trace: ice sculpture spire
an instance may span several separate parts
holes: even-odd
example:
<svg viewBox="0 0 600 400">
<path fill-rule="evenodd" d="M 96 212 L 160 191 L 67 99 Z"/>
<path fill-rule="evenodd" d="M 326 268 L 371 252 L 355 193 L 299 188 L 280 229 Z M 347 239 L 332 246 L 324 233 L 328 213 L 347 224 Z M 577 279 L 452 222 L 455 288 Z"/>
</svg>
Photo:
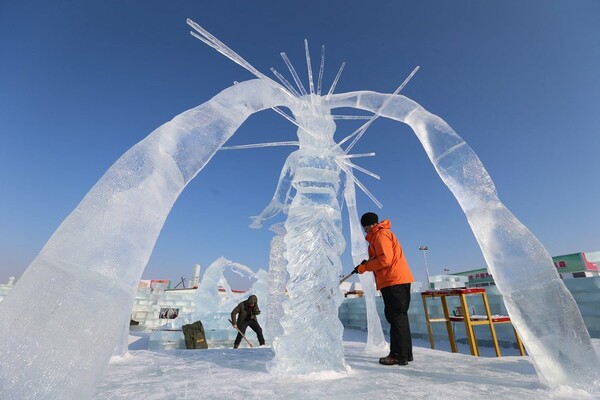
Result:
<svg viewBox="0 0 600 400">
<path fill-rule="evenodd" d="M 283 304 L 284 312 L 281 322 L 282 334 L 274 339 L 273 346 L 276 354 L 268 369 L 273 373 L 305 373 L 328 370 L 342 371 L 346 369 L 341 341 L 343 328 L 337 316 L 337 310 L 342 300 L 338 285 L 338 278 L 342 270 L 340 258 L 345 246 L 345 241 L 341 230 L 342 222 L 341 209 L 345 200 L 349 205 L 348 210 L 353 214 L 349 219 L 358 225 L 358 216 L 355 204 L 354 184 L 358 185 L 376 204 L 381 205 L 351 171 L 355 168 L 373 177 L 378 176 L 348 161 L 351 158 L 367 155 L 347 155 L 333 139 L 336 127 L 329 108 L 323 105 L 324 99 L 315 94 L 308 42 L 304 41 L 310 94 L 306 92 L 294 67 L 285 53 L 281 54 L 298 88 L 303 95 L 291 110 L 295 118 L 294 124 L 298 126 L 299 149 L 291 154 L 286 161 L 274 196 L 271 202 L 259 216 L 253 218 L 252 227 L 260 227 L 265 220 L 283 212 L 287 214 L 284 239 L 286 268 L 289 275 L 287 286 L 289 297 Z M 374 282 L 365 280 L 367 288 L 369 323 L 369 344 L 380 349 L 386 346 L 374 302 Z M 352 251 L 356 264 L 365 257 L 367 247 L 363 244 Z M 362 128 L 361 135 L 380 114 L 376 113 Z M 300 324 L 304 327 L 301 343 L 296 330 Z M 322 75 L 324 60 L 323 52 L 319 75 Z M 409 77 L 397 91 L 409 81 Z M 279 77 L 285 85 L 285 78 Z M 361 234 L 359 229 L 352 232 Z"/>
<path fill-rule="evenodd" d="M 285 89 L 259 71 L 243 58 L 202 27 L 190 19 L 187 19 L 187 23 L 195 30 L 190 32 L 193 36 L 214 49 L 250 72 L 258 78 L 262 80 L 275 89 L 283 92 L 289 94 Z"/>
<path fill-rule="evenodd" d="M 287 290 L 290 296 L 283 304 L 284 313 L 281 322 L 282 334 L 274 339 L 275 356 L 268 369 L 275 373 L 301 373 L 328 370 L 344 371 L 346 367 L 343 360 L 342 335 L 343 328 L 337 316 L 337 310 L 342 300 L 338 284 L 338 278 L 342 270 L 340 258 L 346 244 L 341 230 L 342 222 L 341 211 L 345 196 L 354 196 L 354 191 L 345 191 L 346 183 L 357 184 L 377 205 L 381 205 L 352 172 L 353 167 L 374 177 L 378 176 L 352 163 L 348 159 L 366 155 L 351 155 L 344 153 L 334 140 L 335 126 L 330 110 L 323 106 L 323 100 L 315 91 L 308 41 L 304 40 L 309 88 L 307 92 L 295 68 L 285 53 L 281 55 L 297 87 L 293 88 L 285 78 L 274 69 L 274 73 L 291 94 L 301 93 L 296 102 L 290 106 L 294 119 L 276 107 L 272 108 L 298 127 L 297 133 L 299 149 L 291 154 L 286 161 L 273 200 L 261 214 L 253 219 L 252 227 L 260 227 L 266 219 L 274 216 L 283 211 L 287 214 L 282 244 L 286 250 L 283 254 L 288 275 Z M 368 311 L 376 316 L 369 318 L 370 337 L 379 333 L 379 338 L 370 342 L 384 342 L 379 320 L 375 308 Z M 309 333 L 304 335 L 304 346 L 297 346 L 298 336 L 295 330 L 300 314 Z M 324 65 L 324 49 L 322 50 L 317 92 L 320 92 Z M 262 144 L 227 147 L 236 149 L 280 145 L 284 143 Z M 298 249 L 310 242 L 310 258 Z M 372 118 L 363 128 L 362 133 L 373 122 Z M 335 86 L 335 81 L 330 90 L 331 94 Z M 350 208 L 353 212 L 357 212 L 356 208 Z"/>
</svg>

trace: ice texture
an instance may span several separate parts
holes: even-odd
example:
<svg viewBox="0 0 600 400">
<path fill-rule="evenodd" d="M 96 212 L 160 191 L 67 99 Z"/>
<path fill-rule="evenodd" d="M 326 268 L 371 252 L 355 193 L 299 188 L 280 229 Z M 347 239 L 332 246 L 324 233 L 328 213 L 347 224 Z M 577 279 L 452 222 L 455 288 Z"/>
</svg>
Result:
<svg viewBox="0 0 600 400">
<path fill-rule="evenodd" d="M 122 328 L 120 337 L 118 337 L 115 348 L 113 352 L 113 356 L 118 357 L 123 357 L 128 353 L 129 335 L 130 321 L 126 321 L 125 325 Z"/>
<path fill-rule="evenodd" d="M 285 245 L 284 238 L 286 231 L 283 223 L 278 223 L 271 226 L 270 230 L 276 233 L 276 236 L 271 240 L 268 279 L 268 291 L 267 322 L 265 328 L 265 337 L 271 341 L 283 333 L 283 329 L 281 325 L 281 321 L 284 315 L 283 304 L 286 298 L 285 294 L 288 277 L 286 267 L 287 262 L 285 258 Z"/>
<path fill-rule="evenodd" d="M 350 168 L 343 161 L 344 154 L 332 138 L 335 127 L 330 110 L 341 106 L 365 110 L 411 125 L 437 172 L 460 203 L 513 320 L 541 380 L 548 385 L 585 385 L 598 379 L 598 361 L 577 305 L 557 274 L 550 257 L 539 241 L 500 203 L 493 182 L 474 152 L 444 121 L 404 96 L 364 91 L 333 95 L 333 86 L 325 98 L 314 94 L 298 97 L 260 73 L 205 32 L 201 39 L 259 77 L 226 89 L 207 102 L 172 119 L 125 153 L 105 174 L 55 232 L 0 306 L 0 382 L 3 399 L 90 399 L 129 317 L 136 287 L 166 218 L 179 194 L 250 114 L 280 105 L 290 109 L 302 128 L 298 129 L 300 148 L 287 159 L 274 202 L 254 221 L 257 225 L 278 212 L 287 212 L 284 255 L 287 262 L 289 301 L 284 302 L 283 333 L 274 340 L 275 357 L 269 369 L 281 373 L 323 370 L 344 371 L 342 328 L 336 313 L 342 297 L 337 284 L 341 270 L 340 256 L 345 242 L 341 232 L 341 198 L 352 179 Z M 355 219 L 351 221 L 353 256 L 357 261 L 365 251 L 353 245 L 362 235 Z M 291 186 L 296 190 L 294 198 L 289 197 Z"/>
</svg>

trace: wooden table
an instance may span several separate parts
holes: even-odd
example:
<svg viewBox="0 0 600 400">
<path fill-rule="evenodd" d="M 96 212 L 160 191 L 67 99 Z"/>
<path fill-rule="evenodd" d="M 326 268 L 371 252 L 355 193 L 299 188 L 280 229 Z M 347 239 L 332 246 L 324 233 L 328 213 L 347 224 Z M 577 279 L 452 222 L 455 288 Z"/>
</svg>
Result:
<svg viewBox="0 0 600 400">
<path fill-rule="evenodd" d="M 421 292 L 430 343 L 432 349 L 434 349 L 434 341 L 431 323 L 438 322 L 445 322 L 452 352 L 457 352 L 456 342 L 452 326 L 452 322 L 464 321 L 466 334 L 472 356 L 480 356 L 474 329 L 474 326 L 481 325 L 486 325 L 489 327 L 495 351 L 497 356 L 501 356 L 496 333 L 494 325 L 498 323 L 511 323 L 510 316 L 502 316 L 492 315 L 490 309 L 485 288 L 452 288 L 454 289 L 431 290 Z M 485 311 L 485 315 L 470 315 L 468 304 L 467 297 L 474 295 L 481 295 Z M 431 298 L 440 298 L 443 312 L 443 317 L 431 318 L 428 311 L 427 300 Z M 458 297 L 460 301 L 461 315 L 449 315 L 447 297 Z M 525 354 L 523 345 L 514 327 L 513 328 L 521 356 Z"/>
</svg>

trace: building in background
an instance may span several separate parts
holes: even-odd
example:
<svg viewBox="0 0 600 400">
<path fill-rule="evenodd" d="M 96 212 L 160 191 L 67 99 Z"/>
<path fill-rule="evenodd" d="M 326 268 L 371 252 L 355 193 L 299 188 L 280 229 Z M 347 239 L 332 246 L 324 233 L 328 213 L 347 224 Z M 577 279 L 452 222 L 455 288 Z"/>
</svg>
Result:
<svg viewBox="0 0 600 400">
<path fill-rule="evenodd" d="M 553 262 L 559 273 L 563 279 L 578 278 L 597 276 L 599 276 L 600 274 L 598 267 L 600 263 L 600 251 L 594 252 L 582 252 L 553 257 Z"/>
<path fill-rule="evenodd" d="M 446 289 L 457 288 L 463 288 L 466 286 L 467 278 L 466 276 L 459 274 L 445 274 L 443 275 L 436 275 L 430 277 L 430 285 L 429 285 L 432 290 Z M 420 290 L 420 284 L 419 287 Z"/>
<path fill-rule="evenodd" d="M 600 263 L 600 251 L 594 252 L 582 252 L 556 256 L 552 257 L 554 265 L 562 279 L 568 279 L 600 276 L 600 272 L 598 266 Z M 488 272 L 487 268 L 482 268 L 450 274 L 453 275 L 466 277 L 465 287 L 482 287 L 495 285 L 492 275 Z M 435 286 L 437 290 L 442 287 Z"/>
</svg>

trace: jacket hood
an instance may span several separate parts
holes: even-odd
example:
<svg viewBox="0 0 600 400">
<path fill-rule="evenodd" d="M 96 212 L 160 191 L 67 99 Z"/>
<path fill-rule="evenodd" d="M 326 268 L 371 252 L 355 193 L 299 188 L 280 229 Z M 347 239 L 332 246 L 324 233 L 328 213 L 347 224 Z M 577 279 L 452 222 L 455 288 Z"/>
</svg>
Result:
<svg viewBox="0 0 600 400">
<path fill-rule="evenodd" d="M 366 239 L 369 240 L 369 238 L 377 232 L 382 229 L 391 229 L 391 221 L 386 219 L 379 223 L 374 227 L 371 230 L 366 236 Z"/>
<path fill-rule="evenodd" d="M 257 297 L 256 295 L 252 295 L 250 296 L 249 296 L 248 300 L 247 300 L 249 304 L 256 304 L 257 302 Z"/>
</svg>

